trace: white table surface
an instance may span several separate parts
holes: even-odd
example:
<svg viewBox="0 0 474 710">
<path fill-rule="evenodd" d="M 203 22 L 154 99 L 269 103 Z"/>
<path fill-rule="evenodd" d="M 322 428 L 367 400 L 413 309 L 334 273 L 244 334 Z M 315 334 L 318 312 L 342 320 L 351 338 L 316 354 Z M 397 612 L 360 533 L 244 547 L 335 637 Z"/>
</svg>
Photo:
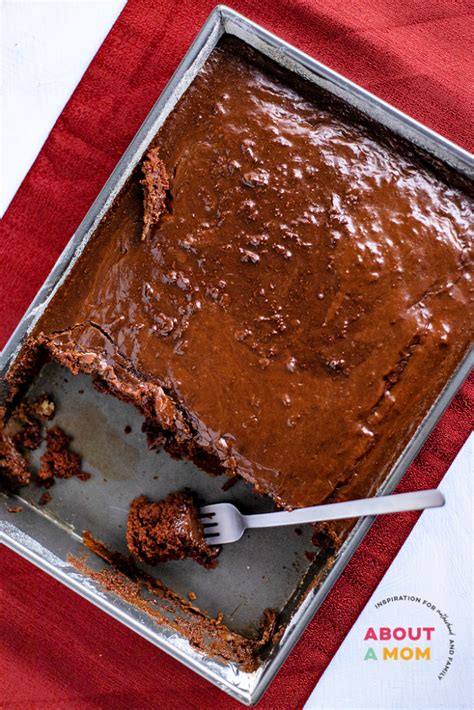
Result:
<svg viewBox="0 0 474 710">
<path fill-rule="evenodd" d="M 0 0 L 1 58 L 0 81 L 0 119 L 1 125 L 0 160 L 0 218 L 5 211 L 24 177 L 30 168 L 60 113 L 125 4 L 127 0 Z"/>
<path fill-rule="evenodd" d="M 473 437 L 470 438 L 441 484 L 448 502 L 444 508 L 425 512 L 316 687 L 306 706 L 306 710 L 358 710 L 364 708 L 414 710 L 441 708 L 448 710 L 462 710 L 474 707 L 472 688 L 472 582 L 473 560 L 472 501 Z M 42 146 L 48 134 L 95 53 L 127 0 L 4 0 L 0 0 L 2 28 L 1 41 L 2 78 L 1 95 L 0 217 L 3 214 Z M 362 660 L 369 644 L 363 640 L 368 626 L 426 626 L 435 626 L 431 662 Z M 416 596 L 431 602 L 447 614 L 455 632 L 455 653 L 451 667 L 443 680 L 438 680 L 437 671 L 443 664 L 447 639 L 443 637 L 443 622 L 424 606 L 414 602 L 398 602 L 376 608 L 374 603 L 395 595 Z M 384 644 L 374 641 L 376 652 Z"/>
</svg>

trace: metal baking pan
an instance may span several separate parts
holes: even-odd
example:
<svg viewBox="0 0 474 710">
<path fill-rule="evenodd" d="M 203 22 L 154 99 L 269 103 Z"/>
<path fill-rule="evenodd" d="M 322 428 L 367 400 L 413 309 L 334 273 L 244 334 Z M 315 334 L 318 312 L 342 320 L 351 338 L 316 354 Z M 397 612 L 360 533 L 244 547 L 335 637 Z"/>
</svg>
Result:
<svg viewBox="0 0 474 710">
<path fill-rule="evenodd" d="M 298 537 L 291 528 L 250 534 L 238 545 L 231 546 L 216 571 L 201 571 L 193 562 L 169 563 L 159 570 L 161 580 L 183 595 L 191 588 L 211 613 L 224 612 L 229 627 L 241 633 L 250 632 L 266 606 L 279 608 L 288 620 L 285 632 L 259 668 L 250 674 L 193 649 L 185 638 L 152 620 L 148 615 L 103 589 L 68 563 L 68 554 L 80 556 L 84 551 L 80 533 L 86 528 L 118 550 L 124 549 L 124 525 L 129 501 L 140 492 L 158 496 L 192 481 L 192 486 L 206 501 L 235 500 L 250 510 L 263 510 L 269 505 L 240 482 L 225 494 L 221 489 L 223 478 L 198 474 L 192 463 L 172 460 L 163 452 L 149 452 L 140 433 L 141 418 L 132 406 L 96 392 L 85 375 L 74 377 L 57 365 L 48 364 L 31 384 L 31 393 L 52 392 L 59 405 L 57 423 L 74 435 L 74 447 L 83 454 L 84 468 L 94 474 L 86 484 L 75 479 L 55 486 L 53 500 L 46 508 L 38 508 L 39 490 L 31 485 L 16 496 L 0 494 L 0 541 L 246 705 L 257 703 L 372 524 L 373 518 L 361 518 L 340 550 L 332 567 L 324 574 L 324 557 L 309 563 L 303 552 L 309 547 L 310 530 Z M 61 256 L 0 356 L 0 379 L 9 371 L 30 331 L 73 266 L 98 225 L 180 96 L 184 93 L 223 34 L 233 34 L 283 66 L 324 88 L 465 178 L 474 178 L 474 159 L 468 153 L 225 6 L 216 6 L 170 81 Z M 377 493 L 390 493 L 397 485 L 425 439 L 472 367 L 474 359 L 472 351 L 461 363 Z M 20 502 L 24 510 L 14 516 L 6 509 Z M 305 591 L 303 581 L 310 582 L 316 578 L 321 580 Z M 273 561 L 275 545 L 279 551 L 278 569 Z M 123 435 L 125 425 L 133 427 L 129 437 Z M 232 590 L 227 581 L 232 574 Z"/>
</svg>

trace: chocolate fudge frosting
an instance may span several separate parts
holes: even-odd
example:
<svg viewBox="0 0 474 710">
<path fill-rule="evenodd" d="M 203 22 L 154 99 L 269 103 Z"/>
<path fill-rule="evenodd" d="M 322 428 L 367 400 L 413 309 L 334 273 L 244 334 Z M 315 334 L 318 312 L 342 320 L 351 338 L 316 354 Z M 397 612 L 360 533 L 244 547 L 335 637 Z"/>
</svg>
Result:
<svg viewBox="0 0 474 710">
<path fill-rule="evenodd" d="M 101 387 L 136 403 L 146 415 L 151 444 L 164 443 L 174 454 L 191 456 L 205 468 L 240 476 L 287 509 L 373 494 L 469 347 L 471 306 L 468 250 L 474 205 L 466 193 L 409 152 L 408 148 L 364 121 L 339 110 L 313 88 L 236 41 L 227 39 L 218 46 L 157 135 L 142 170 L 136 171 L 43 316 L 34 336 L 54 357 L 74 371 L 91 372 Z"/>
</svg>

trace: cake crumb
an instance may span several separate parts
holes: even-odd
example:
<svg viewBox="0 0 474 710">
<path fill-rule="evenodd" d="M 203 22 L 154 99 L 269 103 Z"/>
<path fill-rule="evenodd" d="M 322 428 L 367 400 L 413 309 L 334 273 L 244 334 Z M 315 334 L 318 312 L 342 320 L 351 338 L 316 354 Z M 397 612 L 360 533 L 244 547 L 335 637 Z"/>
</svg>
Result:
<svg viewBox="0 0 474 710">
<path fill-rule="evenodd" d="M 76 474 L 77 479 L 78 478 L 82 481 L 86 481 L 90 479 L 91 478 L 91 474 L 88 472 L 81 470 L 80 472 Z"/>
<path fill-rule="evenodd" d="M 12 489 L 27 485 L 31 479 L 31 474 L 28 468 L 26 460 L 11 438 L 0 432 L 0 481 Z"/>
<path fill-rule="evenodd" d="M 46 431 L 47 447 L 41 458 L 40 468 L 37 477 L 38 483 L 48 488 L 54 483 L 54 479 L 58 478 L 67 479 L 75 476 L 81 480 L 88 480 L 91 475 L 81 469 L 81 459 L 80 455 L 69 448 L 71 438 L 60 427 L 52 427 Z"/>
<path fill-rule="evenodd" d="M 39 417 L 40 419 L 48 421 L 54 417 L 56 410 L 56 406 L 54 401 L 50 395 L 42 395 L 34 401 L 29 407 L 32 413 Z"/>
<path fill-rule="evenodd" d="M 188 597 L 191 601 L 195 601 L 197 599 L 197 595 L 192 591 L 189 591 L 188 593 Z"/>
<path fill-rule="evenodd" d="M 21 426 L 12 436 L 12 440 L 15 446 L 21 449 L 34 450 L 38 449 L 41 444 L 43 439 L 41 421 L 51 420 L 55 413 L 55 405 L 51 396 L 43 394 L 31 403 L 23 402 L 15 409 L 12 415 L 12 420 Z"/>
<path fill-rule="evenodd" d="M 15 446 L 32 451 L 38 449 L 42 442 L 42 438 L 40 425 L 38 421 L 33 418 L 30 422 L 24 423 L 20 430 L 12 436 L 12 441 L 14 442 Z"/>
<path fill-rule="evenodd" d="M 15 506 L 11 506 L 7 508 L 7 512 L 10 513 L 20 513 L 22 510 L 22 506 L 17 505 Z"/>
<path fill-rule="evenodd" d="M 233 476 L 226 480 L 222 486 L 221 490 L 226 491 L 227 491 L 231 488 L 237 483 L 238 478 L 237 476 Z"/>
<path fill-rule="evenodd" d="M 50 502 L 52 498 L 52 494 L 48 491 L 44 491 L 39 500 L 38 503 L 41 506 L 43 506 Z"/>
<path fill-rule="evenodd" d="M 42 439 L 40 422 L 33 415 L 33 411 L 31 406 L 25 403 L 22 403 L 13 411 L 11 421 L 15 430 L 11 435 L 11 440 L 16 448 L 21 449 L 35 450 L 41 445 Z"/>
</svg>

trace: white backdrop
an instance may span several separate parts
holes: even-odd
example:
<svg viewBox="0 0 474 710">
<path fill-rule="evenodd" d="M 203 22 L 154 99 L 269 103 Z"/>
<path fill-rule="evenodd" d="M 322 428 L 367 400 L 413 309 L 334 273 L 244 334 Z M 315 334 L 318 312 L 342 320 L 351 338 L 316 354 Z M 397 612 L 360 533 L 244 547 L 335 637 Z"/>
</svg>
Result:
<svg viewBox="0 0 474 710">
<path fill-rule="evenodd" d="M 473 583 L 473 491 L 474 433 L 459 454 L 440 485 L 446 500 L 445 507 L 423 512 L 411 534 L 343 643 L 305 706 L 305 710 L 385 710 L 395 708 L 399 710 L 470 710 L 474 707 L 473 682 L 472 632 L 473 614 L 472 605 Z M 434 627 L 431 643 L 422 642 L 384 643 L 363 641 L 368 629 L 386 627 Z M 430 647 L 431 661 L 380 660 L 380 648 Z M 373 648 L 379 660 L 363 660 L 369 647 Z M 417 598 L 391 602 L 377 607 L 377 603 L 395 597 Z M 446 674 L 439 680 L 448 656 L 452 662 Z M 454 655 L 449 656 L 449 639 L 454 643 Z M 452 637 L 445 622 L 451 625 Z"/>
<path fill-rule="evenodd" d="M 448 499 L 445 508 L 424 513 L 399 555 L 329 666 L 306 706 L 307 710 L 358 710 L 364 708 L 411 710 L 442 708 L 446 710 L 467 710 L 474 706 L 471 681 L 472 675 L 472 495 L 471 484 L 474 439 L 472 437 L 441 485 Z M 125 0 L 3 0 L 1 7 L 2 34 L 1 39 L 2 78 L 1 89 L 1 129 L 0 215 L 2 215 L 42 146 L 54 123 L 116 18 L 125 4 Z M 456 634 L 456 648 L 451 668 L 443 680 L 438 680 L 435 672 L 440 666 L 445 646 L 433 642 L 433 661 L 400 663 L 362 660 L 368 643 L 362 640 L 368 626 L 416 626 L 430 623 L 430 613 L 414 604 L 406 603 L 375 609 L 374 603 L 388 596 L 416 595 L 433 602 L 449 616 Z"/>
<path fill-rule="evenodd" d="M 31 166 L 60 113 L 106 35 L 125 4 L 125 0 L 0 0 L 1 44 L 1 94 L 0 217 L 2 216 L 24 177 Z"/>
</svg>

